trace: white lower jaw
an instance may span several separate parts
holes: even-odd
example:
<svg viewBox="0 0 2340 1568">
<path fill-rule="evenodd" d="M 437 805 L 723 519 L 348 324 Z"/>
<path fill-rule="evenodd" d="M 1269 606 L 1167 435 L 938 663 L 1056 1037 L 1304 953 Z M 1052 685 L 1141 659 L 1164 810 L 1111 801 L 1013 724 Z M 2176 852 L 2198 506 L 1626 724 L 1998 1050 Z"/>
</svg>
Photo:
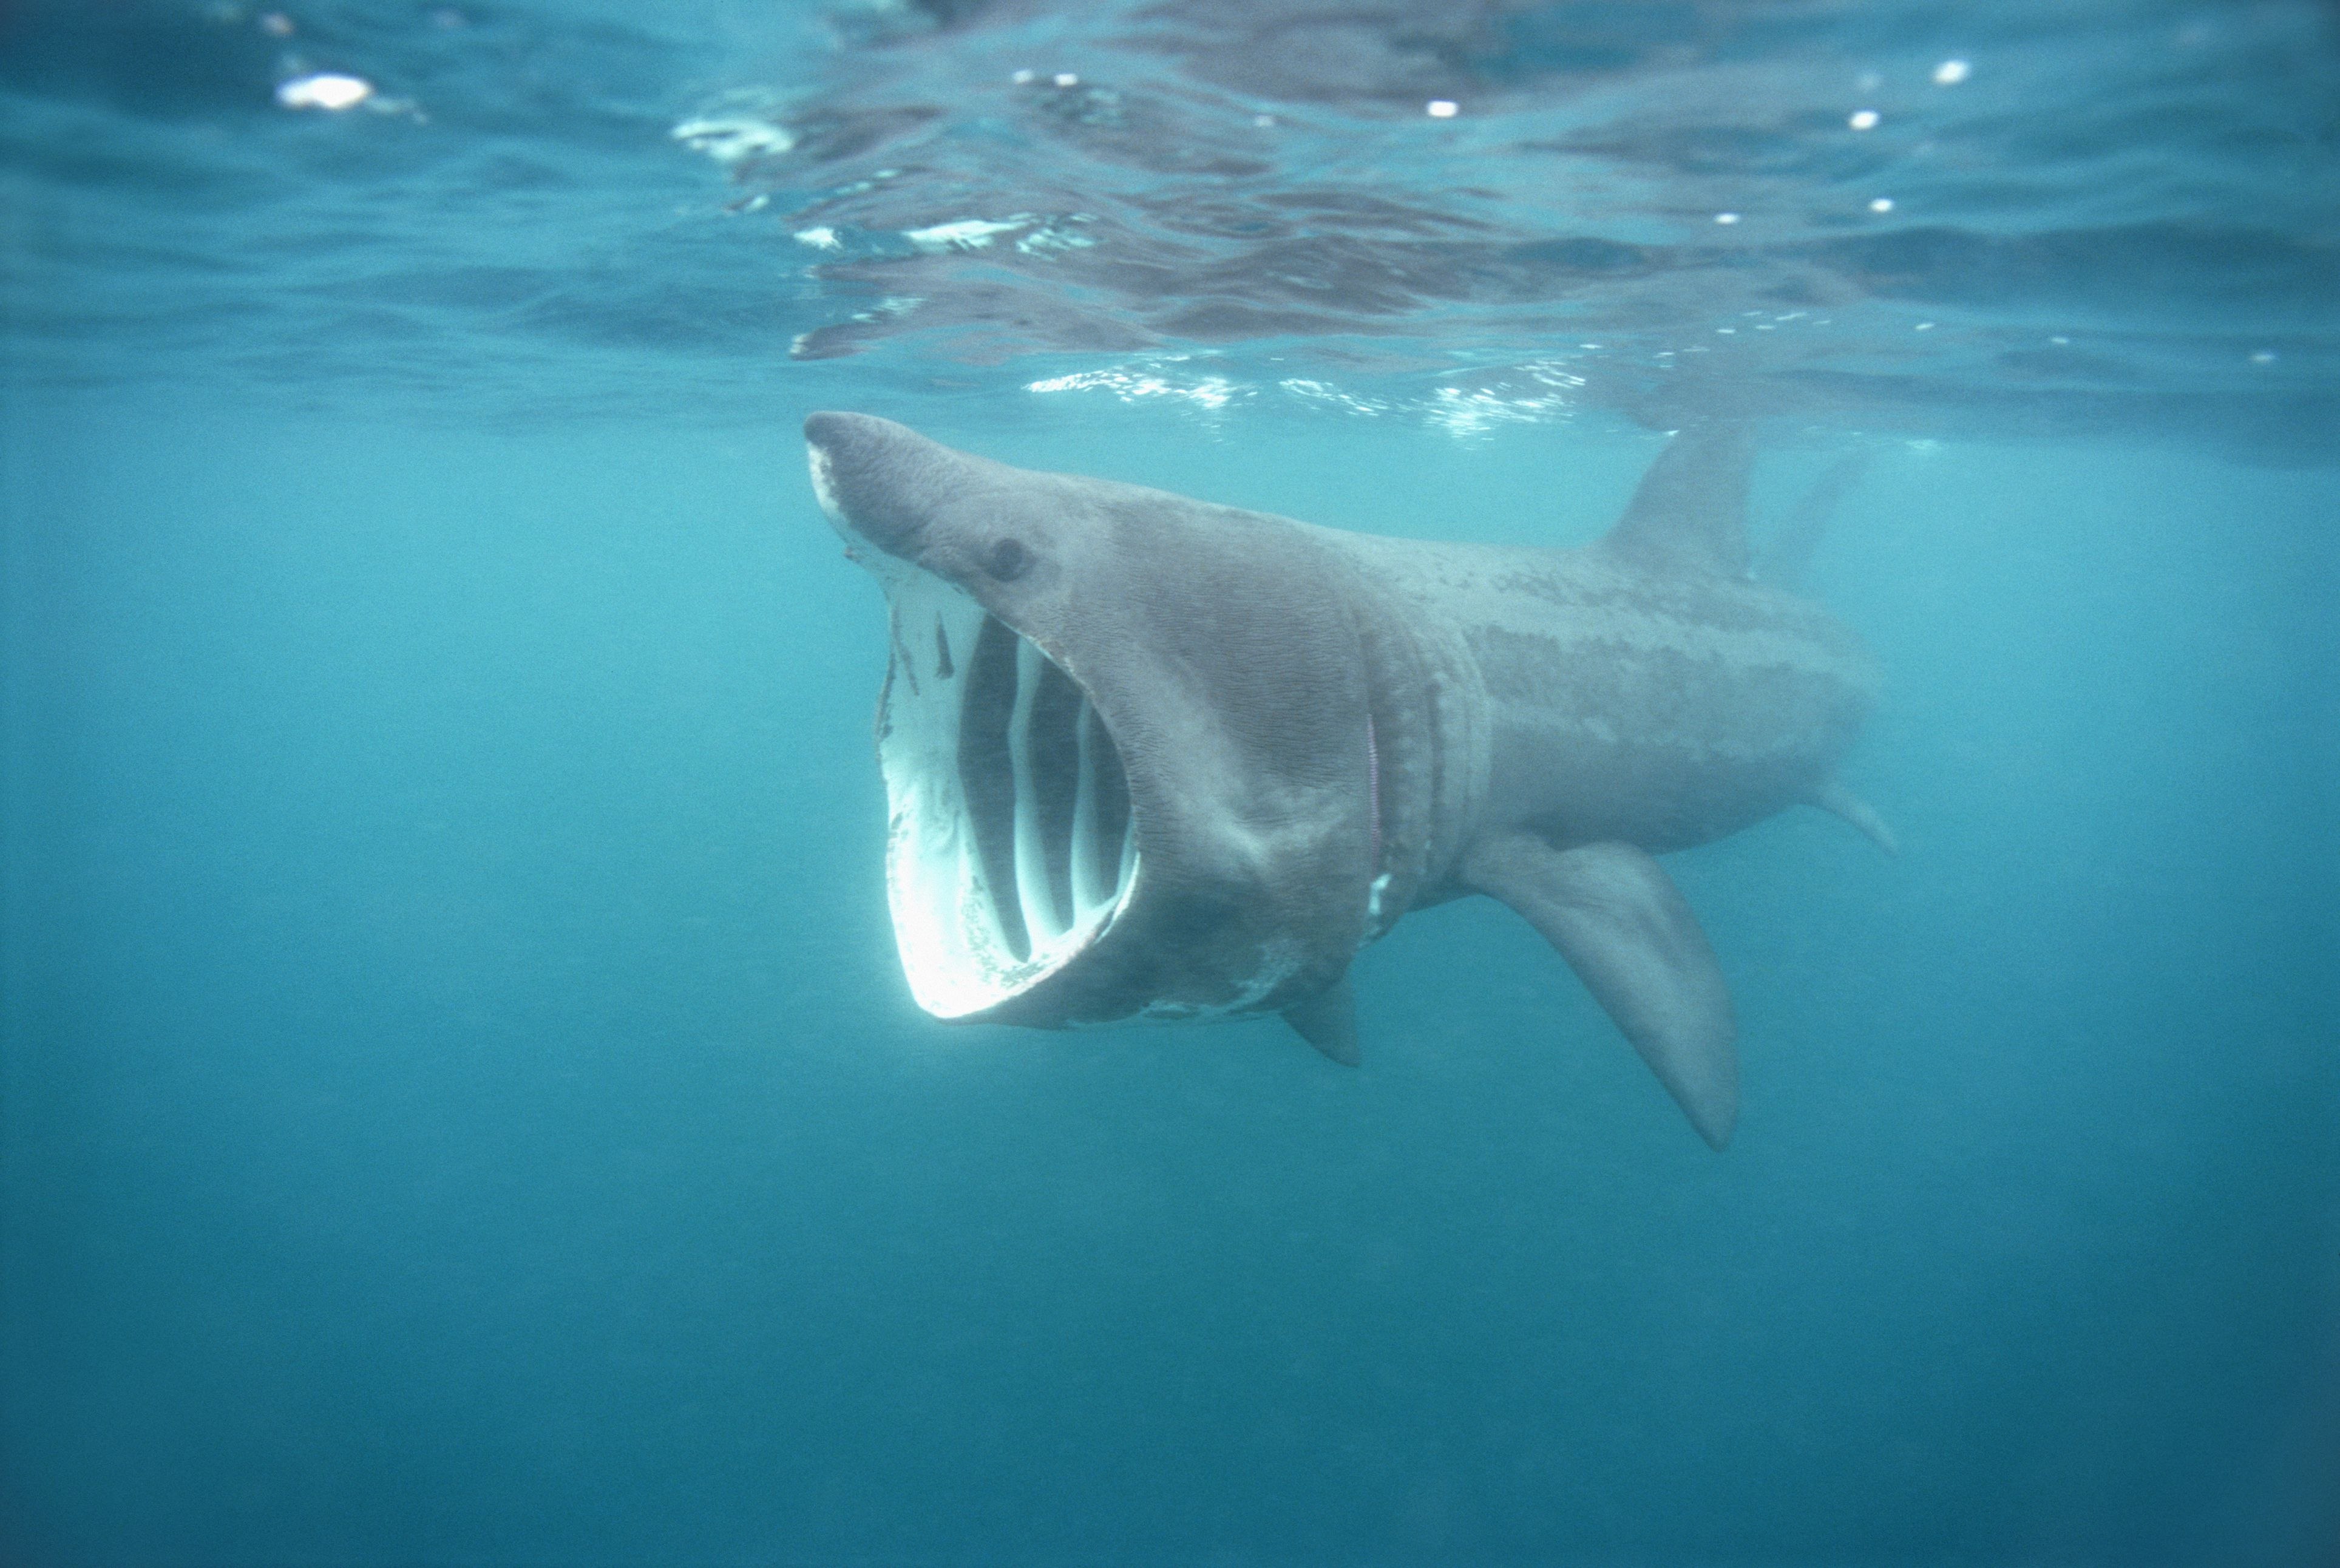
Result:
<svg viewBox="0 0 2340 1568">
<path fill-rule="evenodd" d="M 887 557 L 872 562 L 887 591 L 893 655 L 879 720 L 879 756 L 889 800 L 887 888 L 898 948 L 913 995 L 925 1010 L 945 1019 L 976 1015 L 1027 991 L 1093 945 L 1128 905 L 1141 871 L 1128 797 L 1117 752 L 1086 696 L 1036 647 L 942 580 Z"/>
</svg>

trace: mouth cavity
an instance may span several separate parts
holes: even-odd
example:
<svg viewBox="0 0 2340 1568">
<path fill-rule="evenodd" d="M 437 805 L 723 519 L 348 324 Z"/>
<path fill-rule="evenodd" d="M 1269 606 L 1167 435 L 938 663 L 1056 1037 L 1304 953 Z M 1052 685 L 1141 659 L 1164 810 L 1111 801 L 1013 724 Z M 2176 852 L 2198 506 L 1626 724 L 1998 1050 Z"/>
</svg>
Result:
<svg viewBox="0 0 2340 1568">
<path fill-rule="evenodd" d="M 927 1012 L 945 1018 L 972 1015 L 1024 993 L 1094 945 L 1130 900 L 1140 869 L 1123 759 L 1092 701 L 1073 679 L 1034 643 L 942 580 L 913 568 L 884 572 L 892 625 L 892 655 L 879 719 L 879 756 L 889 799 L 887 888 L 899 950 L 915 997 Z"/>
</svg>

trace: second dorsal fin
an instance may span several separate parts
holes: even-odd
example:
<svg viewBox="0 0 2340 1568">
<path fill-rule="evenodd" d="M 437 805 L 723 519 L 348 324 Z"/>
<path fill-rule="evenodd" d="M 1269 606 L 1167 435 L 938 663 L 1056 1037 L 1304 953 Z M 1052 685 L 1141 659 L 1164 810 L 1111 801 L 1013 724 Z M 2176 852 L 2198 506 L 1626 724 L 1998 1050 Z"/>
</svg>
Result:
<svg viewBox="0 0 2340 1568">
<path fill-rule="evenodd" d="M 1754 449 L 1752 429 L 1743 421 L 1710 420 L 1680 429 L 1647 471 L 1621 519 L 1606 537 L 1611 547 L 1634 556 L 1740 579 L 1748 575 L 1750 559 L 1746 538 L 1747 498 Z"/>
<path fill-rule="evenodd" d="M 1841 499 L 1858 481 L 1869 467 L 1869 452 L 1862 449 L 1838 461 L 1819 477 L 1780 523 L 1768 543 L 1761 561 L 1760 576 L 1765 582 L 1792 591 L 1800 591 L 1812 559 Z"/>
</svg>

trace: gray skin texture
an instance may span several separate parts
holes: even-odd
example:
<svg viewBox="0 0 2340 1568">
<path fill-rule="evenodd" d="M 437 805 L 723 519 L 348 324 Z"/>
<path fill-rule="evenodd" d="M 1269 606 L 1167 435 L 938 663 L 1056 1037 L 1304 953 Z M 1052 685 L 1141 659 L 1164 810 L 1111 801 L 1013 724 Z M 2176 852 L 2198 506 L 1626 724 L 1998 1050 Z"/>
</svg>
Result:
<svg viewBox="0 0 2340 1568">
<path fill-rule="evenodd" d="M 1713 1147 L 1727 1142 L 1736 1118 L 1735 1019 L 1719 966 L 1693 915 L 1651 855 L 1712 841 L 1800 802 L 1834 810 L 1891 847 L 1874 814 L 1835 782 L 1836 769 L 1875 699 L 1877 670 L 1856 639 L 1815 603 L 1750 580 L 1742 521 L 1751 441 L 1742 426 L 1687 430 L 1673 438 L 1611 534 L 1577 550 L 1433 544 L 1344 532 L 1112 481 L 1025 471 L 952 450 L 871 415 L 818 413 L 805 424 L 818 491 L 851 555 L 882 552 L 955 585 L 1047 654 L 1089 695 L 1122 757 L 1144 870 L 1128 907 L 1074 962 L 975 1019 L 1042 1027 L 1279 1011 L 1330 1057 L 1356 1060 L 1354 1007 L 1344 976 L 1352 958 L 1409 910 L 1481 892 L 1517 909 L 1568 961 Z"/>
</svg>

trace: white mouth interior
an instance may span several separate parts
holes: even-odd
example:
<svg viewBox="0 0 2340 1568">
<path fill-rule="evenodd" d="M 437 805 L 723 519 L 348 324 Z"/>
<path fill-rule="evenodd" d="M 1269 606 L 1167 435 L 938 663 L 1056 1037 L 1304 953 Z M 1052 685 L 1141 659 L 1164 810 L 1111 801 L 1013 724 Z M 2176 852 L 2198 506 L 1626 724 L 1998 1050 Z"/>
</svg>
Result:
<svg viewBox="0 0 2340 1568">
<path fill-rule="evenodd" d="M 1094 943 L 1127 903 L 1140 870 L 1127 785 L 1118 752 L 1086 694 L 1034 644 L 947 583 L 921 571 L 885 574 L 892 622 L 892 659 L 879 722 L 879 756 L 889 798 L 888 893 L 898 947 L 915 998 L 929 1013 L 947 1019 L 978 1012 L 1028 989 Z"/>
</svg>

